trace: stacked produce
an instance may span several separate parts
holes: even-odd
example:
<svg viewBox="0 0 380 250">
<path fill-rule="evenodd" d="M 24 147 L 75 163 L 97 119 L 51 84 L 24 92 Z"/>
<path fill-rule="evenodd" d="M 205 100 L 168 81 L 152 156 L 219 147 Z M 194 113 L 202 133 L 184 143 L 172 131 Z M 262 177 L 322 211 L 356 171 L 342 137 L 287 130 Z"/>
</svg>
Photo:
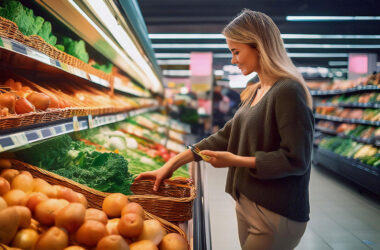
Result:
<svg viewBox="0 0 380 250">
<path fill-rule="evenodd" d="M 322 115 L 326 115 L 338 117 L 346 119 L 357 119 L 376 122 L 376 121 L 380 121 L 380 109 L 356 109 L 342 108 L 327 106 L 318 106 L 320 107 L 316 107 L 316 113 Z"/>
<path fill-rule="evenodd" d="M 128 171 L 128 162 L 122 155 L 111 152 L 101 152 L 97 150 L 95 146 L 87 145 L 83 142 L 74 140 L 68 135 L 62 135 L 24 150 L 16 151 L 17 158 L 26 162 L 62 176 L 97 190 L 105 192 L 117 192 L 127 194 L 131 194 L 130 190 L 130 186 L 133 181 L 132 175 Z"/>
<path fill-rule="evenodd" d="M 372 145 L 364 144 L 354 141 L 350 139 L 346 139 L 338 137 L 326 137 L 320 142 L 319 147 L 330 151 L 336 154 L 349 158 L 357 160 L 365 164 L 376 167 L 380 167 L 380 152 L 379 148 Z"/>
<path fill-rule="evenodd" d="M 104 199 L 102 209 L 87 208 L 87 199 L 83 195 L 63 186 L 52 185 L 39 178 L 35 178 L 27 171 L 20 172 L 14 169 L 5 169 L 1 171 L 0 184 L 0 243 L 22 249 L 34 249 L 38 250 L 49 249 L 96 249 L 100 250 L 113 249 L 135 249 L 188 250 L 187 241 L 178 233 L 167 233 L 163 226 L 155 219 L 146 219 L 144 211 L 138 203 L 128 202 L 127 196 L 119 193 L 111 194 Z M 11 163 L 1 159 L 1 167 L 11 167 Z"/>
<path fill-rule="evenodd" d="M 337 95 L 333 97 L 323 99 L 317 101 L 320 103 L 343 104 L 363 103 L 370 104 L 376 104 L 380 103 L 380 94 L 376 92 L 371 92 L 373 93 L 352 94 Z"/>
<path fill-rule="evenodd" d="M 367 77 L 363 77 L 353 80 L 335 80 L 333 83 L 329 82 L 312 82 L 308 83 L 308 85 L 311 89 L 324 90 L 324 91 L 329 90 L 340 90 L 352 88 L 360 86 L 375 85 L 379 86 L 380 84 L 380 73 L 376 73 Z"/>
</svg>

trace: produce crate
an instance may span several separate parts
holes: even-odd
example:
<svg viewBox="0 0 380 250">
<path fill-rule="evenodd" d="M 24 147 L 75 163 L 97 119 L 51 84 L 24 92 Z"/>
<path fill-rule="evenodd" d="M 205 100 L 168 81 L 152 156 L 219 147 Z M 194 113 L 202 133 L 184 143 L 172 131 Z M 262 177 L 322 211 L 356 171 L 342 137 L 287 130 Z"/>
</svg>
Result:
<svg viewBox="0 0 380 250">
<path fill-rule="evenodd" d="M 186 221 L 192 218 L 192 203 L 196 196 L 196 190 L 194 185 L 190 179 L 180 178 L 181 179 L 165 180 L 157 192 L 153 192 L 153 181 L 149 180 L 143 180 L 135 181 L 132 185 L 130 190 L 136 194 L 128 196 L 128 200 L 138 203 L 147 211 L 159 217 L 172 222 L 181 222 Z M 88 199 L 88 203 L 90 207 L 101 209 L 103 201 L 108 194 L 91 188 L 51 172 L 17 160 L 12 160 L 12 168 L 23 171 L 24 170 L 28 171 L 35 177 L 43 179 L 49 183 L 55 185 L 60 185 L 68 187 L 77 192 L 81 193 Z"/>
</svg>

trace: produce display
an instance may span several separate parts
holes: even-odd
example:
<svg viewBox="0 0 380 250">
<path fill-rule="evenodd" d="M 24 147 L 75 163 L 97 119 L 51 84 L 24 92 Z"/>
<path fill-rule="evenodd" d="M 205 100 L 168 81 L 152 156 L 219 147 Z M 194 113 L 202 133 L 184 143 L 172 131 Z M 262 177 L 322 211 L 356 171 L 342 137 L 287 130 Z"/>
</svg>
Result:
<svg viewBox="0 0 380 250">
<path fill-rule="evenodd" d="M 326 137 L 320 142 L 319 147 L 333 152 L 339 155 L 349 158 L 355 159 L 365 164 L 376 167 L 380 167 L 380 152 L 379 148 L 372 145 L 368 145 L 353 141 L 354 140 L 335 137 Z"/>
<path fill-rule="evenodd" d="M 358 109 L 342 108 L 327 106 L 318 106 L 320 107 L 316 107 L 315 112 L 318 113 L 316 114 L 333 116 L 348 119 L 357 119 L 376 122 L 376 121 L 380 121 L 380 109 Z"/>
<path fill-rule="evenodd" d="M 318 99 L 316 100 L 318 104 L 328 103 L 335 104 L 352 104 L 356 103 L 375 104 L 379 104 L 380 102 L 380 94 L 376 92 L 369 92 L 371 93 L 353 94 L 349 94 L 337 95 L 333 97 L 328 98 Z"/>
<path fill-rule="evenodd" d="M 324 81 L 318 82 L 308 82 L 307 84 L 310 89 L 317 90 L 324 90 L 322 91 L 331 90 L 342 90 L 356 87 L 361 86 L 375 85 L 379 86 L 380 84 L 380 73 L 376 73 L 366 77 L 362 77 L 357 79 L 351 80 L 335 80 L 332 82 L 333 83 Z"/>
<path fill-rule="evenodd" d="M 25 171 L 20 172 L 14 169 L 2 169 L 0 180 L 0 243 L 16 248 L 41 250 L 46 249 L 96 249 L 100 250 L 111 249 L 135 249 L 188 250 L 188 245 L 186 239 L 178 233 L 168 233 L 158 220 L 146 218 L 143 208 L 137 203 L 129 202 L 127 196 L 120 193 L 115 193 L 106 197 L 103 202 L 102 210 L 88 208 L 86 197 L 66 187 L 50 184 L 39 178 L 33 178 L 29 172 Z"/>
</svg>

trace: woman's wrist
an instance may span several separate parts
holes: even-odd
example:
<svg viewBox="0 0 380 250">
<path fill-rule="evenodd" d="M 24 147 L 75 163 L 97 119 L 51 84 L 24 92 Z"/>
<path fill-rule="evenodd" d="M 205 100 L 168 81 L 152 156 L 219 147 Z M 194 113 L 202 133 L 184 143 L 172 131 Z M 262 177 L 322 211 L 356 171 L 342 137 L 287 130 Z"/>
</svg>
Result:
<svg viewBox="0 0 380 250">
<path fill-rule="evenodd" d="M 256 157 L 250 157 L 235 155 L 235 160 L 237 164 L 236 165 L 237 167 L 241 167 L 256 168 Z"/>
</svg>

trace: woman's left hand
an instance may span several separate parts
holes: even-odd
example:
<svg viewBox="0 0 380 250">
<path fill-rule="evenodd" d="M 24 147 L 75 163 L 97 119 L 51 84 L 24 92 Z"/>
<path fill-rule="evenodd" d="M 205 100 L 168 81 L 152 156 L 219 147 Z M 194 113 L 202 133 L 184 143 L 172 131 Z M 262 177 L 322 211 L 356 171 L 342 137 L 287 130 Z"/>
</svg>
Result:
<svg viewBox="0 0 380 250">
<path fill-rule="evenodd" d="M 227 151 L 216 151 L 204 150 L 200 152 L 202 154 L 210 157 L 210 160 L 206 161 L 215 167 L 218 168 L 228 167 L 235 166 L 236 164 L 236 157 L 238 156 Z"/>
</svg>

